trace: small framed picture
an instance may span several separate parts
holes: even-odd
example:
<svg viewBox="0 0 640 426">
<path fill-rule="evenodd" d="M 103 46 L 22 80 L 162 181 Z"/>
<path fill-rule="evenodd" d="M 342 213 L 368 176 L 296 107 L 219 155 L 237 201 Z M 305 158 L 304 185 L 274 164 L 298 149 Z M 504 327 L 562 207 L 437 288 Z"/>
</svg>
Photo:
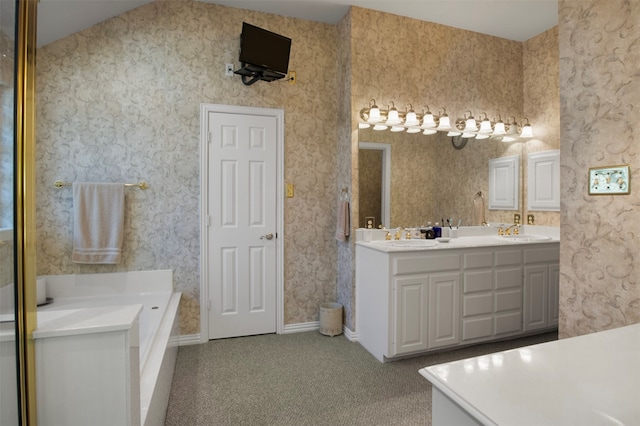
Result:
<svg viewBox="0 0 640 426">
<path fill-rule="evenodd" d="M 630 193 L 630 172 L 629 165 L 618 165 L 620 166 L 594 167 L 589 169 L 589 195 L 621 195 Z"/>
</svg>

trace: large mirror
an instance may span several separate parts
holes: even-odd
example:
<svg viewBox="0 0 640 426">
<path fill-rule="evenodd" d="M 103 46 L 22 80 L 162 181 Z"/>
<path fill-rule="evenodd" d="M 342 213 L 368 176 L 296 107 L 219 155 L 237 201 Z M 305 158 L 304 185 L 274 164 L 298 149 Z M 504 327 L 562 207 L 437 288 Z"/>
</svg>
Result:
<svg viewBox="0 0 640 426">
<path fill-rule="evenodd" d="M 487 197 L 489 185 L 488 159 L 517 155 L 522 156 L 522 142 L 504 143 L 494 139 L 479 140 L 469 139 L 463 147 L 452 144 L 452 138 L 443 133 L 431 135 L 386 132 L 369 129 L 359 129 L 359 159 L 358 172 L 359 202 L 358 227 L 368 227 L 365 218 L 380 215 L 380 210 L 368 192 L 362 192 L 362 188 L 376 188 L 382 186 L 382 182 L 371 182 L 381 177 L 372 171 L 378 166 L 372 166 L 369 158 L 379 158 L 382 151 L 374 149 L 376 144 L 387 148 L 390 155 L 390 190 L 388 219 L 375 220 L 376 226 L 381 223 L 388 228 L 422 225 L 452 218 L 456 225 L 460 220 L 463 225 L 478 225 L 474 221 L 474 207 L 478 205 L 477 193 L 482 193 L 484 217 L 489 222 L 511 222 L 516 211 L 500 210 L 489 210 Z"/>
</svg>

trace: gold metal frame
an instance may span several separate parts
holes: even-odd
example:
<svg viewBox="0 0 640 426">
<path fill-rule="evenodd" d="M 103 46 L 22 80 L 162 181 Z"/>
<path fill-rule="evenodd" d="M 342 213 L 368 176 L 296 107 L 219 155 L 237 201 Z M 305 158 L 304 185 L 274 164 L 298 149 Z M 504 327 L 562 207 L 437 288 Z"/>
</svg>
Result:
<svg viewBox="0 0 640 426">
<path fill-rule="evenodd" d="M 631 175 L 630 166 L 626 164 L 622 165 L 595 167 L 589 168 L 588 183 L 588 191 L 589 195 L 626 195 L 630 194 L 630 183 Z M 618 174 L 618 178 L 614 178 L 615 182 L 609 182 L 610 177 L 608 173 Z M 604 183 L 601 183 L 599 173 L 602 174 L 606 174 Z"/>
<path fill-rule="evenodd" d="M 16 165 L 15 170 L 15 234 L 16 268 L 15 272 L 17 301 L 16 307 L 18 359 L 19 370 L 21 423 L 25 425 L 37 425 L 36 397 L 35 346 L 33 340 L 33 332 L 36 327 L 36 266 L 35 243 L 35 213 L 36 209 L 35 194 L 35 78 L 37 0 L 19 0 L 17 4 L 18 11 L 15 55 L 16 65 L 16 78 L 15 97 L 16 101 L 15 142 Z"/>
</svg>

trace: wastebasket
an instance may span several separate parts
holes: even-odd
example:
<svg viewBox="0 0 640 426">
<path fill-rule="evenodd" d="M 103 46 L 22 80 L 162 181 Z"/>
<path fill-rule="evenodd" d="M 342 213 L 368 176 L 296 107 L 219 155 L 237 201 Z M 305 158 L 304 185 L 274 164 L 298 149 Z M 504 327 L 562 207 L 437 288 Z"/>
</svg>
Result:
<svg viewBox="0 0 640 426">
<path fill-rule="evenodd" d="M 320 304 L 320 326 L 319 330 L 321 334 L 331 336 L 342 334 L 342 310 L 343 308 L 341 304 L 332 302 Z"/>
</svg>

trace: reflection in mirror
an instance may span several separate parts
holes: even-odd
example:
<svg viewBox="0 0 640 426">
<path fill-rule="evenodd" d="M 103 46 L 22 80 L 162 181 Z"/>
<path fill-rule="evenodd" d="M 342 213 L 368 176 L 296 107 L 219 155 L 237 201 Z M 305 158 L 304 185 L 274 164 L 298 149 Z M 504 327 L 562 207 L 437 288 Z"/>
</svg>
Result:
<svg viewBox="0 0 640 426">
<path fill-rule="evenodd" d="M 360 142 L 359 147 L 358 167 L 359 173 L 359 222 L 361 227 L 370 228 L 376 228 L 381 225 L 389 228 L 391 163 L 391 146 L 388 144 Z"/>
<path fill-rule="evenodd" d="M 1 1 L 0 6 L 0 173 L 0 425 L 19 425 L 18 387 L 16 352 L 16 321 L 14 271 L 14 242 L 13 233 L 14 211 L 14 68 L 15 2 Z"/>
<path fill-rule="evenodd" d="M 434 135 L 382 132 L 366 129 L 359 129 L 359 140 L 372 144 L 386 144 L 394 151 L 390 162 L 390 189 L 389 208 L 390 212 L 386 226 L 390 228 L 424 225 L 428 222 L 440 222 L 442 218 L 453 218 L 456 224 L 461 219 L 464 226 L 474 224 L 474 198 L 477 193 L 489 194 L 488 163 L 489 159 L 522 154 L 522 142 L 506 143 L 492 139 L 478 140 L 470 139 L 462 149 L 457 149 L 452 145 L 451 138 L 441 132 Z M 487 222 L 509 223 L 513 221 L 514 210 L 486 210 L 484 216 Z M 359 168 L 359 187 L 367 178 L 363 168 Z M 365 227 L 364 214 L 358 213 L 359 227 Z"/>
</svg>

